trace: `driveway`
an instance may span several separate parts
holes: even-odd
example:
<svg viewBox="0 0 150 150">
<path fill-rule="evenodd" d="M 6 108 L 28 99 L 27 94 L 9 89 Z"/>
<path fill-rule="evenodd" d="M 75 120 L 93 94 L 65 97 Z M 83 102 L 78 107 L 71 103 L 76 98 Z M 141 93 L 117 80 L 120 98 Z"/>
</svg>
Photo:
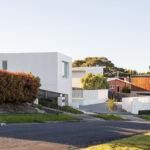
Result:
<svg viewBox="0 0 150 150">
<path fill-rule="evenodd" d="M 90 120 L 92 121 L 70 122 L 57 122 L 47 123 L 27 124 L 23 124 L 9 125 L 4 127 L 0 127 L 0 150 L 27 150 L 31 149 L 42 150 L 57 150 L 64 149 L 62 150 L 69 149 L 77 149 L 82 147 L 86 147 L 95 144 L 99 144 L 112 141 L 113 140 L 119 139 L 134 135 L 141 133 L 144 133 L 150 131 L 150 123 L 146 122 L 123 121 L 114 121 Z"/>
<path fill-rule="evenodd" d="M 107 108 L 106 103 L 100 103 L 98 104 L 89 105 L 83 106 L 78 107 L 82 110 L 90 112 L 99 113 L 104 113 L 119 114 L 129 114 L 129 113 L 121 111 L 121 106 L 122 108 L 121 103 L 117 104 L 118 110 L 113 111 L 115 110 L 111 111 Z"/>
</svg>

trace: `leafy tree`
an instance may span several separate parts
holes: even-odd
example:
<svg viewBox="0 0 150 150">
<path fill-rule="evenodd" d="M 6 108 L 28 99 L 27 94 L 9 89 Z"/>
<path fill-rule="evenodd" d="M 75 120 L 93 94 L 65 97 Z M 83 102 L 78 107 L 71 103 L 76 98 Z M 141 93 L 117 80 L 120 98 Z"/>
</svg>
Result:
<svg viewBox="0 0 150 150">
<path fill-rule="evenodd" d="M 135 70 L 127 70 L 123 68 L 119 68 L 115 66 L 112 62 L 105 57 L 88 57 L 82 60 L 75 60 L 72 65 L 74 67 L 83 67 L 98 66 L 105 66 L 106 68 L 104 69 L 104 73 L 105 77 L 115 77 L 117 75 L 117 71 L 119 71 L 120 78 L 123 78 L 128 76 L 129 75 L 135 75 L 139 73 Z"/>
<path fill-rule="evenodd" d="M 72 67 L 80 67 L 85 63 L 87 63 L 83 60 L 76 60 L 72 63 Z"/>
<path fill-rule="evenodd" d="M 104 89 L 108 89 L 109 88 L 109 84 L 107 80 L 104 76 L 97 74 L 98 75 L 91 74 L 93 73 L 89 73 L 87 74 L 81 79 L 82 87 L 83 89 L 88 90 Z"/>
<path fill-rule="evenodd" d="M 139 73 L 135 70 L 133 70 L 129 69 L 131 70 L 126 70 L 127 73 L 131 75 L 137 75 Z"/>
</svg>

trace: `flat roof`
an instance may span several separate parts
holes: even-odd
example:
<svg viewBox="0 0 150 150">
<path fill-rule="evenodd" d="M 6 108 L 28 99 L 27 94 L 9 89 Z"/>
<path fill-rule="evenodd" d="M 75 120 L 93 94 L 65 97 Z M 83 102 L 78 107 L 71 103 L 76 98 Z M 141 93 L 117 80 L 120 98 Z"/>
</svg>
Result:
<svg viewBox="0 0 150 150">
<path fill-rule="evenodd" d="M 148 75 L 134 75 L 130 77 L 134 77 L 132 78 L 136 77 L 150 77 L 150 74 L 146 74 Z"/>
<path fill-rule="evenodd" d="M 90 67 L 72 67 L 72 71 L 74 71 L 85 70 L 83 71 L 94 69 L 102 69 L 103 67 L 103 69 L 107 67 L 104 66 L 94 66 Z"/>
</svg>

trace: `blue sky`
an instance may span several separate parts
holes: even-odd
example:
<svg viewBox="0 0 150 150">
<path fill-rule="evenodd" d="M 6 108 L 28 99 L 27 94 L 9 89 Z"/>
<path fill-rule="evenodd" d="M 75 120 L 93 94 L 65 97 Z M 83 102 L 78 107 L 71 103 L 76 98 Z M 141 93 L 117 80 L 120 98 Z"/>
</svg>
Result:
<svg viewBox="0 0 150 150">
<path fill-rule="evenodd" d="M 150 64 L 150 0 L 12 0 L 0 0 L 0 52 L 37 52 L 58 51 L 68 55 L 75 59 L 81 59 L 85 57 L 94 56 L 100 57 L 104 56 L 108 58 L 119 67 L 122 67 L 132 69 L 136 69 L 139 71 L 148 71 L 148 67 Z"/>
</svg>

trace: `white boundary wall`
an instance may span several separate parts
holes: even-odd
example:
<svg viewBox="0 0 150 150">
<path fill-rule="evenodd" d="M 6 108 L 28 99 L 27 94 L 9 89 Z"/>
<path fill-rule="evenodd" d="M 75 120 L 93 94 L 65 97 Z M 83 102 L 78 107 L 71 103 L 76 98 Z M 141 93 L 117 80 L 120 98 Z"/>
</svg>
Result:
<svg viewBox="0 0 150 150">
<path fill-rule="evenodd" d="M 150 97 L 132 97 L 128 98 L 123 98 L 122 103 L 122 108 L 128 112 L 132 113 L 133 114 L 139 114 L 137 113 L 141 110 L 150 110 Z"/>
<path fill-rule="evenodd" d="M 72 100 L 72 106 L 76 108 L 79 108 L 79 105 L 88 105 L 102 103 L 106 102 L 108 99 L 108 90 L 106 89 L 102 90 L 82 90 L 83 94 L 82 93 L 82 97 L 78 98 L 73 97 Z M 73 89 L 73 93 L 78 91 L 74 90 Z M 80 93 L 81 95 L 81 90 Z"/>
</svg>

